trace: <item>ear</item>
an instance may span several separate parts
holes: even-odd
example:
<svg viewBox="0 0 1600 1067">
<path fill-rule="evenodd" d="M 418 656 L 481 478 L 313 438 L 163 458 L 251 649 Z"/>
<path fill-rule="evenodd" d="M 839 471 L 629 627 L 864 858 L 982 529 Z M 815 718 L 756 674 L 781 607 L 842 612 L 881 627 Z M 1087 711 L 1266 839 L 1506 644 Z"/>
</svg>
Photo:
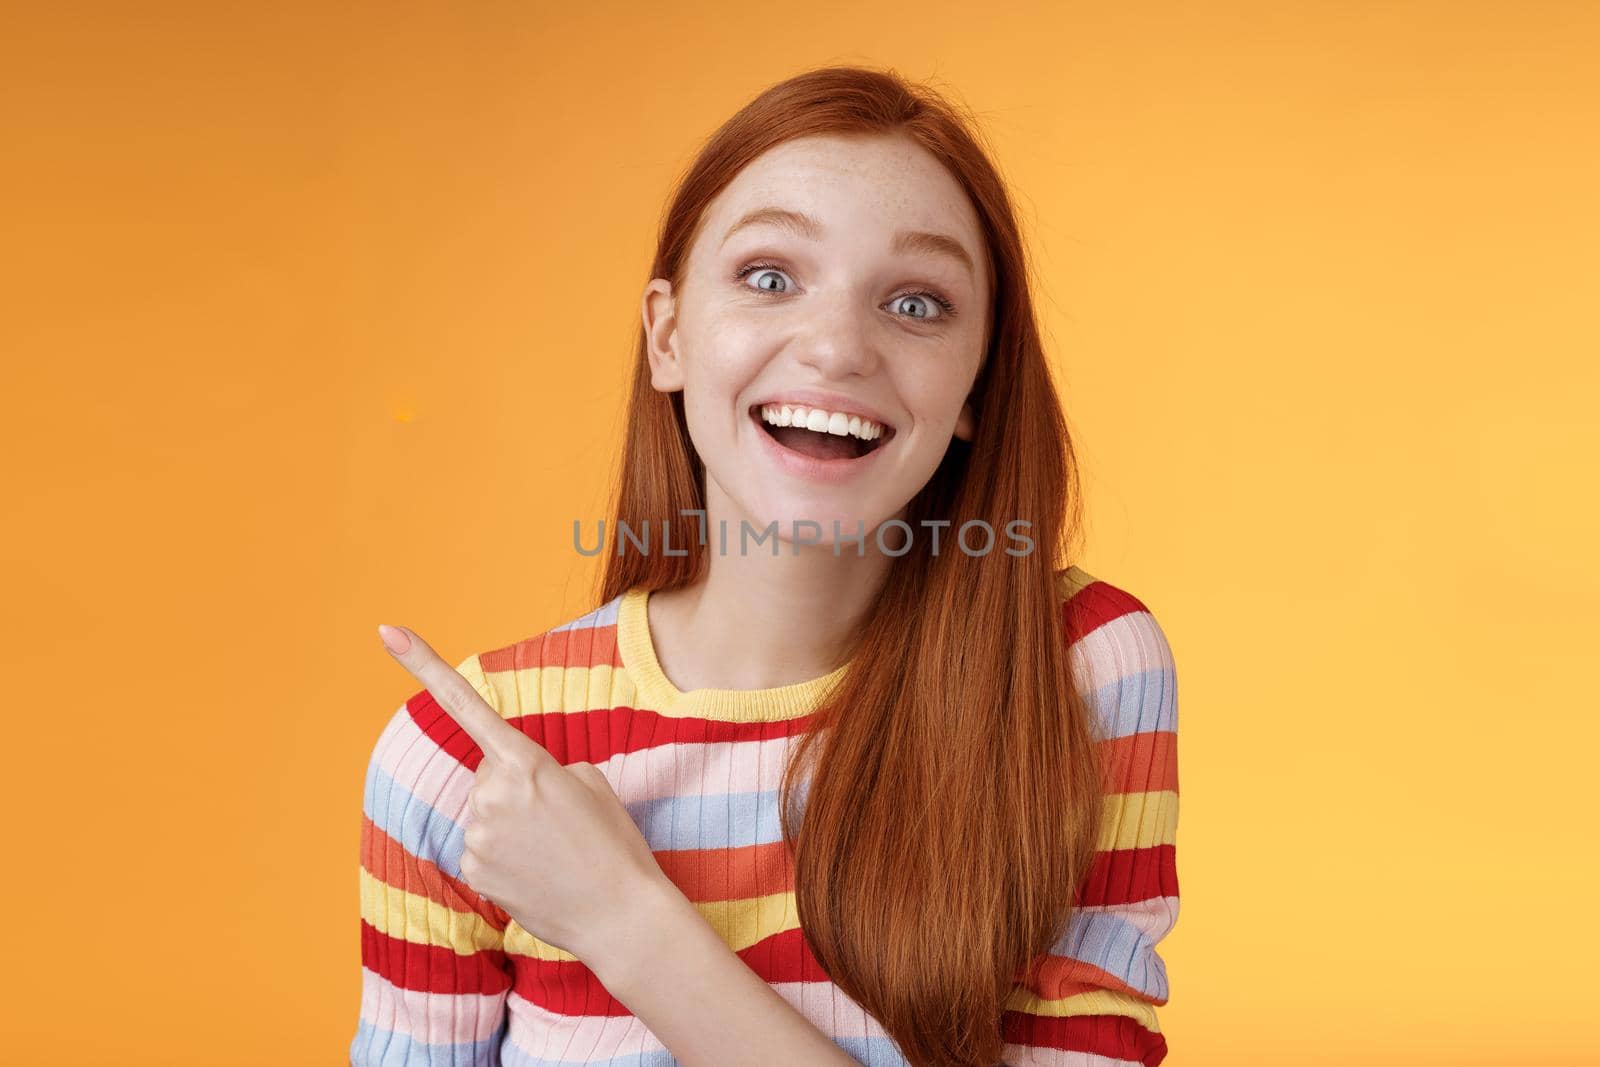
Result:
<svg viewBox="0 0 1600 1067">
<path fill-rule="evenodd" d="M 969 400 L 963 403 L 954 430 L 954 436 L 963 440 L 970 442 L 973 438 L 975 431 L 975 417 Z"/>
<path fill-rule="evenodd" d="M 684 388 L 683 370 L 676 348 L 675 300 L 670 280 L 655 277 L 647 285 L 642 297 L 641 308 L 647 355 L 650 367 L 652 387 L 661 392 L 672 392 Z"/>
</svg>

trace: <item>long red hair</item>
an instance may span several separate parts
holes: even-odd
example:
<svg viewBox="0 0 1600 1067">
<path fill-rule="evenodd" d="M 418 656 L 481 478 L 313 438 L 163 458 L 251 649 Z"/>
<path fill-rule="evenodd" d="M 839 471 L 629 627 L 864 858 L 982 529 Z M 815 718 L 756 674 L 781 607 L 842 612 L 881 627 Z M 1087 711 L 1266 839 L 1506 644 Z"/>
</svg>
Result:
<svg viewBox="0 0 1600 1067">
<path fill-rule="evenodd" d="M 1039 337 L 1020 234 L 1003 181 L 980 144 L 975 121 L 941 96 L 890 71 L 836 65 L 807 71 L 764 90 L 716 131 L 685 173 L 664 218 L 651 274 L 677 286 L 707 205 L 752 160 L 788 139 L 817 134 L 907 134 L 940 160 L 967 192 L 982 224 L 993 284 L 988 347 L 971 396 L 977 426 L 971 443 L 956 438 L 929 483 L 909 504 L 905 520 L 918 532 L 924 519 L 987 521 L 996 538 L 989 555 L 928 551 L 926 535 L 895 560 L 848 653 L 848 666 L 798 742 L 781 781 L 781 828 L 794 860 L 797 910 L 807 943 L 831 979 L 883 1025 L 914 1067 L 991 1067 L 1001 1059 L 1003 1000 L 1067 927 L 1076 890 L 1087 875 L 1100 830 L 1101 790 L 1090 717 L 1069 675 L 1058 575 L 1068 562 L 1081 522 L 1078 480 L 1068 432 Z M 608 555 L 598 593 L 603 603 L 635 585 L 660 591 L 690 583 L 709 560 L 690 509 L 704 509 L 704 467 L 688 433 L 681 394 L 652 389 L 642 324 L 611 529 L 672 526 L 671 539 L 686 555 L 633 552 Z M 1004 553 L 1006 523 L 1027 519 L 1034 548 L 1024 556 Z M 796 807 L 798 777 L 809 770 L 802 808 Z"/>
</svg>

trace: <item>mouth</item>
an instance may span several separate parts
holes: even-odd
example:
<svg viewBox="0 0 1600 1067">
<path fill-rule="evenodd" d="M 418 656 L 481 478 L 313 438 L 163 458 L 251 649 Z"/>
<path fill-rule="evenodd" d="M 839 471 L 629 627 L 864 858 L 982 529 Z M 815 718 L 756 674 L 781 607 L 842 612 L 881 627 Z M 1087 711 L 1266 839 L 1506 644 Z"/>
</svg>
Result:
<svg viewBox="0 0 1600 1067">
<path fill-rule="evenodd" d="M 832 414 L 816 409 L 798 408 L 798 418 L 794 407 L 790 405 L 789 425 L 781 425 L 785 404 L 757 404 L 749 407 L 749 415 L 761 430 L 781 447 L 796 454 L 820 461 L 849 461 L 862 458 L 885 446 L 896 435 L 893 426 L 876 424 L 859 418 Z"/>
</svg>

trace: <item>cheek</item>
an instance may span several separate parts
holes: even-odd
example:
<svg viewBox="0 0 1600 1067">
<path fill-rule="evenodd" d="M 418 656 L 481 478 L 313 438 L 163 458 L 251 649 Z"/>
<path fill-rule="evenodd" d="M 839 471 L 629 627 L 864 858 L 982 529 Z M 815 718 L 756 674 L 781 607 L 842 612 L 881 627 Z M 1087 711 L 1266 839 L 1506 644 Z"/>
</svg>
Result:
<svg viewBox="0 0 1600 1067">
<path fill-rule="evenodd" d="M 920 428 L 953 428 L 970 385 L 970 378 L 961 373 L 952 373 L 942 368 L 937 370 L 929 369 L 927 360 L 921 362 L 922 373 L 902 373 L 896 375 L 896 392 Z"/>
<path fill-rule="evenodd" d="M 740 314 L 735 310 L 726 310 L 708 318 L 698 333 L 699 340 L 713 357 L 720 362 L 737 361 L 745 354 L 772 342 L 770 324 L 762 322 L 758 317 Z"/>
<path fill-rule="evenodd" d="M 709 321 L 689 340 L 686 381 L 709 399 L 713 397 L 724 403 L 732 399 L 749 386 L 766 362 L 773 347 L 772 338 L 764 335 L 750 323 L 734 317 L 722 317 Z"/>
</svg>

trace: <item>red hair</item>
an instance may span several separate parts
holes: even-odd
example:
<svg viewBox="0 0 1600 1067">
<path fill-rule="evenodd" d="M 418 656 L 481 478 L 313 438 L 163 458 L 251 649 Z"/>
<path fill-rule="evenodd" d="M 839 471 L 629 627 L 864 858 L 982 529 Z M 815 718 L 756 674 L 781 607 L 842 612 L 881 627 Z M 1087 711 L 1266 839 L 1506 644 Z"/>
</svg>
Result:
<svg viewBox="0 0 1600 1067">
<path fill-rule="evenodd" d="M 849 667 L 822 703 L 783 773 L 780 821 L 794 861 L 796 904 L 806 941 L 831 979 L 884 1026 L 914 1067 L 991 1067 L 1001 1060 L 1003 1000 L 1068 926 L 1075 894 L 1094 857 L 1101 814 L 1101 784 L 1089 712 L 1070 677 L 1059 580 L 1080 527 L 1081 507 L 1073 452 L 1036 323 L 1023 247 L 1009 197 L 970 117 L 937 94 L 890 71 L 836 65 L 805 72 L 765 89 L 715 132 L 684 175 L 663 221 L 651 275 L 678 285 L 707 206 L 750 161 L 789 139 L 820 134 L 909 136 L 942 163 L 968 194 L 981 224 L 992 280 L 986 351 L 970 397 L 977 423 L 971 443 L 956 438 L 929 482 L 908 505 L 905 521 L 918 531 L 922 520 L 986 521 L 994 532 L 1025 519 L 1035 548 L 1026 555 L 927 550 L 924 536 L 890 564 L 886 580 L 847 652 Z M 608 556 L 599 591 L 602 603 L 635 585 L 658 591 L 691 583 L 709 561 L 690 508 L 703 510 L 705 468 L 689 436 L 681 395 L 652 388 L 642 324 L 611 527 L 660 528 L 665 520 L 685 555 L 631 552 Z M 797 778 L 809 766 L 802 814 L 794 809 Z"/>
</svg>

